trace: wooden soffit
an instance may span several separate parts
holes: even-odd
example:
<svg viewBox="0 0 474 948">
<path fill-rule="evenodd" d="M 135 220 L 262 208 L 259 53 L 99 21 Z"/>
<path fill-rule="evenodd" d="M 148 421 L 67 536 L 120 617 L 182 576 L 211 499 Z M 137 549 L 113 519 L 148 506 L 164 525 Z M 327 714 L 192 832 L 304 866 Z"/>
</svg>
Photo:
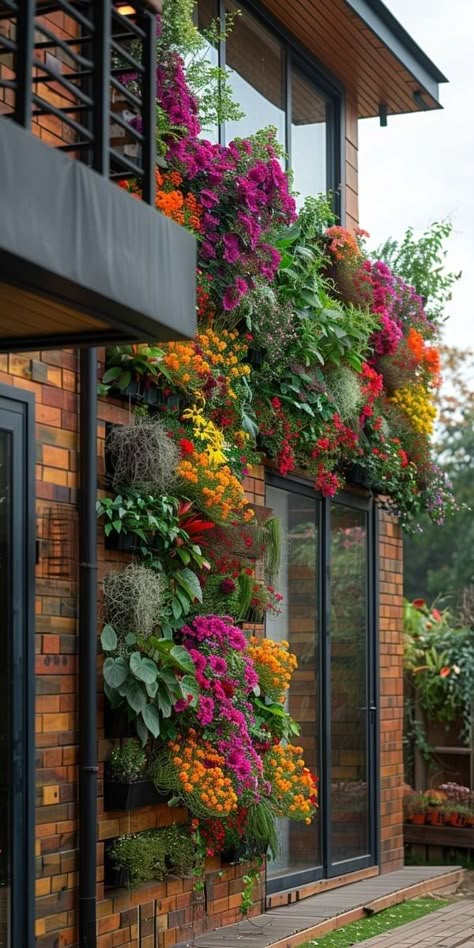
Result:
<svg viewBox="0 0 474 948">
<path fill-rule="evenodd" d="M 399 114 L 440 108 L 439 95 L 439 84 L 447 80 L 380 0 L 291 0 L 265 0 L 264 7 L 330 73 L 338 79 L 348 95 L 358 106 L 359 118 L 379 116 L 381 106 L 385 106 L 388 114 Z"/>
</svg>

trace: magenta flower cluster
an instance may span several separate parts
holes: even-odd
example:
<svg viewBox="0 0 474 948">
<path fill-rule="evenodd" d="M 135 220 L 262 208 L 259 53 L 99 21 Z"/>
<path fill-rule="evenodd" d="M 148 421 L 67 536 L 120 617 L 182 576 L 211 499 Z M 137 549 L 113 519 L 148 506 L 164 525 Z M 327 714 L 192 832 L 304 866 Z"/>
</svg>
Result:
<svg viewBox="0 0 474 948">
<path fill-rule="evenodd" d="M 176 712 L 186 712 L 190 719 L 187 724 L 196 724 L 203 730 L 205 737 L 212 737 L 213 744 L 224 758 L 241 792 L 250 790 L 255 793 L 262 775 L 262 764 L 261 757 L 253 744 L 250 730 L 254 722 L 254 714 L 248 696 L 258 683 L 258 677 L 252 660 L 245 653 L 247 641 L 242 631 L 223 618 L 215 616 L 196 617 L 193 623 L 183 628 L 183 641 L 194 663 L 197 684 L 200 692 L 196 709 L 192 709 L 184 702 L 180 702 L 174 707 Z"/>
<path fill-rule="evenodd" d="M 225 147 L 200 138 L 197 101 L 187 87 L 183 62 L 178 53 L 169 53 L 160 63 L 157 70 L 157 98 L 174 131 L 167 144 L 166 159 L 171 170 L 176 170 L 183 176 L 185 188 L 195 196 L 203 209 L 198 264 L 207 277 L 209 291 L 215 303 L 227 311 L 233 310 L 255 285 L 255 279 L 273 280 L 280 262 L 280 255 L 268 240 L 272 234 L 296 220 L 296 207 L 294 199 L 289 193 L 287 177 L 276 155 L 274 133 L 269 130 L 265 140 L 261 133 L 257 138 L 237 140 Z"/>
<path fill-rule="evenodd" d="M 368 303 L 372 311 L 380 316 L 380 328 L 374 333 L 371 341 L 377 356 L 394 355 L 404 336 L 404 330 L 412 326 L 420 330 L 425 335 L 430 332 L 435 332 L 435 328 L 425 316 L 423 298 L 416 293 L 414 288 L 405 283 L 403 279 L 394 274 L 390 267 L 382 261 L 365 260 L 355 280 L 363 302 Z"/>
</svg>

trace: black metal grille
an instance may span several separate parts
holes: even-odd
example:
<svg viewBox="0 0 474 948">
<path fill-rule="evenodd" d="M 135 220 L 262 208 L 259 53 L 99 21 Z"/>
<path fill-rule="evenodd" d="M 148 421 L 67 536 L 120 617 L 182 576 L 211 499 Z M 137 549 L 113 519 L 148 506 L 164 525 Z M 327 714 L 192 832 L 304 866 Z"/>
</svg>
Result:
<svg viewBox="0 0 474 948">
<path fill-rule="evenodd" d="M 156 149 L 156 0 L 136 0 L 131 4 L 110 0 L 0 0 L 0 117 L 12 119 L 53 145 L 88 164 L 102 174 L 117 179 L 138 178 L 144 201 L 154 204 Z"/>
</svg>

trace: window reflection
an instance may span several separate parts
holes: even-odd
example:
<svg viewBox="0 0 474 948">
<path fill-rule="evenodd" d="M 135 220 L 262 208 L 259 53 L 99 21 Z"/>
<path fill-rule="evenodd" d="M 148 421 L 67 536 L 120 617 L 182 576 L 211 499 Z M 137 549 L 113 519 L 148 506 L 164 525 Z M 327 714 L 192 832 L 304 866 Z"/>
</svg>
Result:
<svg viewBox="0 0 474 948">
<path fill-rule="evenodd" d="M 297 741 L 303 748 L 305 762 L 315 775 L 319 776 L 319 607 L 317 594 L 318 550 L 319 524 L 315 500 L 270 486 L 267 490 L 267 502 L 281 521 L 283 538 L 281 567 L 277 587 L 284 597 L 281 615 L 266 617 L 266 635 L 276 641 L 287 640 L 298 661 L 298 667 L 292 678 L 287 705 L 288 710 L 301 726 L 301 734 Z M 312 869 L 321 863 L 320 823 L 317 817 L 310 826 L 285 819 L 278 821 L 280 851 L 276 859 L 268 864 L 268 874 L 273 878 L 301 870 Z"/>
<path fill-rule="evenodd" d="M 368 726 L 368 708 L 369 704 L 367 658 L 368 649 L 367 572 L 367 513 L 335 504 L 331 507 L 331 807 L 331 827 L 332 861 L 336 862 L 365 855 L 369 852 Z"/>
<path fill-rule="evenodd" d="M 241 11 L 226 42 L 226 65 L 231 71 L 231 84 L 235 98 L 241 107 L 245 117 L 240 120 L 226 123 L 225 133 L 227 142 L 237 137 L 244 138 L 269 125 L 276 126 L 278 140 L 285 148 L 285 101 L 284 78 L 284 58 L 282 45 L 253 17 L 245 11 Z M 228 1 L 225 9 L 234 14 L 239 8 L 237 4 Z"/>
<path fill-rule="evenodd" d="M 291 166 L 294 177 L 294 187 L 300 196 L 300 204 L 307 195 L 316 195 L 327 190 L 326 131 L 326 98 L 318 92 L 315 86 L 298 68 L 292 67 L 291 74 L 291 101 L 292 105 L 291 126 Z"/>
</svg>

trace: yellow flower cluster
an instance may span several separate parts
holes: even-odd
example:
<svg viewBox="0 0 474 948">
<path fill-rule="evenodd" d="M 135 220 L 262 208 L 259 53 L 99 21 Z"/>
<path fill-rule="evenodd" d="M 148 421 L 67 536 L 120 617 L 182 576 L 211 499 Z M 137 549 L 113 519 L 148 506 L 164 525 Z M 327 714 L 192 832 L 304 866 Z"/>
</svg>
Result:
<svg viewBox="0 0 474 948">
<path fill-rule="evenodd" d="M 317 806 L 317 798 L 318 794 L 316 782 L 310 771 L 306 766 L 302 757 L 303 749 L 292 745 L 277 744 L 265 754 L 264 763 L 265 778 L 272 784 L 272 796 L 277 816 L 298 820 L 303 820 L 309 824 L 314 816 Z"/>
<path fill-rule="evenodd" d="M 183 745 L 173 742 L 168 744 L 171 755 L 171 762 L 179 781 L 179 789 L 185 800 L 187 797 L 192 812 L 203 812 L 206 816 L 223 817 L 236 810 L 238 801 L 231 780 L 224 775 L 224 758 L 215 751 L 209 742 L 198 739 L 195 731 L 190 728 Z"/>
<path fill-rule="evenodd" d="M 408 385 L 397 390 L 391 398 L 391 402 L 399 408 L 408 418 L 412 427 L 416 433 L 423 435 L 430 436 L 433 430 L 434 422 L 436 415 L 436 410 L 429 393 L 423 384 L 419 383 L 414 385 Z"/>
<path fill-rule="evenodd" d="M 185 482 L 188 493 L 193 494 L 203 510 L 209 517 L 217 522 L 226 523 L 238 516 L 247 522 L 254 518 L 254 513 L 245 496 L 243 485 L 233 474 L 227 463 L 217 468 L 213 467 L 206 451 L 194 452 L 191 460 L 184 458 L 180 461 L 177 467 L 177 474 Z"/>
<path fill-rule="evenodd" d="M 194 437 L 204 442 L 204 452 L 208 457 L 210 466 L 213 468 L 226 464 L 227 459 L 225 453 L 225 441 L 223 433 L 211 420 L 206 419 L 203 413 L 203 408 L 193 405 L 192 407 L 185 410 L 182 415 L 182 419 L 192 423 Z"/>
<path fill-rule="evenodd" d="M 297 666 L 296 656 L 288 651 L 288 641 L 276 642 L 268 638 L 259 639 L 253 635 L 249 641 L 248 654 L 253 661 L 259 680 L 260 687 L 264 694 L 276 702 L 284 703 L 285 695 L 290 683 L 292 675 Z"/>
</svg>

